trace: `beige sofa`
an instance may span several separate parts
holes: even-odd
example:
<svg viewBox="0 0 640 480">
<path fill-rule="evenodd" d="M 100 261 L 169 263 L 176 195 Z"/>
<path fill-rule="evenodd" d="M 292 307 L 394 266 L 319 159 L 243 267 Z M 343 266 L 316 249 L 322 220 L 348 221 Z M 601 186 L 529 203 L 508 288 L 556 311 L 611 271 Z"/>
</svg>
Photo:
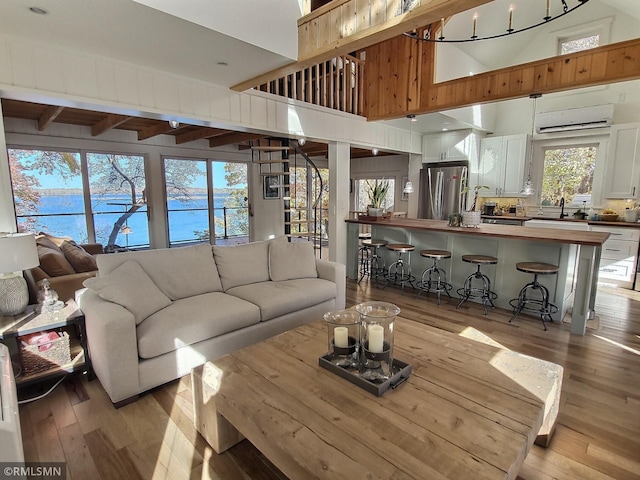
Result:
<svg viewBox="0 0 640 480">
<path fill-rule="evenodd" d="M 345 265 L 315 258 L 312 244 L 307 242 L 289 243 L 284 236 L 273 240 L 234 246 L 211 246 L 207 244 L 189 247 L 97 255 L 98 277 L 84 281 L 86 289 L 78 294 L 78 302 L 85 315 L 88 344 L 94 371 L 113 402 L 119 406 L 137 398 L 138 394 L 187 374 L 194 367 L 253 343 L 322 317 L 326 311 L 345 308 Z"/>
</svg>

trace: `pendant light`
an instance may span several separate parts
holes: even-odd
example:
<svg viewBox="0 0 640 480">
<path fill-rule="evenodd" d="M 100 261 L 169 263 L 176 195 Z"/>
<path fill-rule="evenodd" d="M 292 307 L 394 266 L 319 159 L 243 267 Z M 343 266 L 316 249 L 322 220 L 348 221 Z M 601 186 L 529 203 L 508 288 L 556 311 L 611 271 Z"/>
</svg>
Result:
<svg viewBox="0 0 640 480">
<path fill-rule="evenodd" d="M 410 114 L 406 116 L 408 117 L 410 121 L 410 132 L 409 153 L 409 157 L 411 156 L 412 140 L 412 124 L 417 121 L 415 114 Z M 406 194 L 414 193 L 414 188 L 412 183 L 409 179 L 405 184 L 403 189 L 403 193 Z"/>
<path fill-rule="evenodd" d="M 537 99 L 541 97 L 541 94 L 537 93 L 529 96 L 533 99 L 531 129 L 530 143 L 528 163 L 528 172 L 527 179 L 524 184 L 520 194 L 524 196 L 530 196 L 535 194 L 535 189 L 531 180 L 531 174 L 533 158 L 533 144 L 535 123 L 536 107 Z"/>
</svg>

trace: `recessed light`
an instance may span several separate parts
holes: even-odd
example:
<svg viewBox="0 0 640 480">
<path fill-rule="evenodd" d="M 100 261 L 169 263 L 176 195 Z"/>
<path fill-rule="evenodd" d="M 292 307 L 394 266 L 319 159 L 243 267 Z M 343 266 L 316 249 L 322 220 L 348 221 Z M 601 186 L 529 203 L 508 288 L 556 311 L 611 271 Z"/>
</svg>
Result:
<svg viewBox="0 0 640 480">
<path fill-rule="evenodd" d="M 34 7 L 29 7 L 29 10 L 33 13 L 42 15 L 46 15 L 48 12 L 48 11 L 42 8 L 33 6 Z"/>
</svg>

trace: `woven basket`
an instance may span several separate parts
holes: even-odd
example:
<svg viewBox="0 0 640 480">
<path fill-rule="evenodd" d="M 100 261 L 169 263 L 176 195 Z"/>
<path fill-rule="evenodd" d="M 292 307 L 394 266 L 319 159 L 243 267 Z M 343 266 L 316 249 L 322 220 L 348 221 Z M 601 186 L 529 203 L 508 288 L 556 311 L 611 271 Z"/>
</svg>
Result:
<svg viewBox="0 0 640 480">
<path fill-rule="evenodd" d="M 30 345 L 26 345 L 20 342 L 20 357 L 24 375 L 29 375 L 41 372 L 70 363 L 71 361 L 69 336 L 67 332 L 61 332 L 60 336 L 56 339 L 45 343 Z"/>
</svg>

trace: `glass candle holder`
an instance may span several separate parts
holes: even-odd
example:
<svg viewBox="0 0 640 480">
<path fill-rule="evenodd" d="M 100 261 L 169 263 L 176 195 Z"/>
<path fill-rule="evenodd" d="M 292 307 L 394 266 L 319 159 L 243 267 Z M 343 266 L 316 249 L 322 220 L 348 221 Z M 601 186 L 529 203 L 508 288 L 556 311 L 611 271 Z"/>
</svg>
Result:
<svg viewBox="0 0 640 480">
<path fill-rule="evenodd" d="M 382 383 L 390 378 L 393 374 L 393 344 L 394 322 L 401 309 L 392 303 L 372 301 L 359 304 L 354 308 L 360 314 L 361 324 L 361 335 L 360 375 L 363 379 L 376 383 Z"/>
<path fill-rule="evenodd" d="M 329 311 L 323 316 L 327 324 L 328 340 L 328 355 L 332 363 L 343 368 L 358 368 L 360 332 L 361 322 L 359 313 L 353 310 Z"/>
</svg>

